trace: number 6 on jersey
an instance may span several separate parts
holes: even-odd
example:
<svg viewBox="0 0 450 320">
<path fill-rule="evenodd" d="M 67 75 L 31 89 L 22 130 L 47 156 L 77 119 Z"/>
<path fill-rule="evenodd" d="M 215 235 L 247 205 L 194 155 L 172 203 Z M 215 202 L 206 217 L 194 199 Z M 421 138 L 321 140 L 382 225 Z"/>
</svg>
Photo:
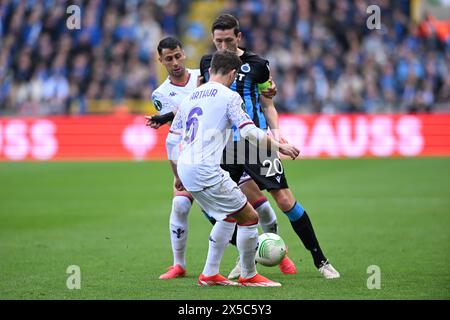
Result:
<svg viewBox="0 0 450 320">
<path fill-rule="evenodd" d="M 188 143 L 192 143 L 198 131 L 198 125 L 199 125 L 197 117 L 202 115 L 203 113 L 202 109 L 199 107 L 194 107 L 190 112 L 187 119 L 186 124 L 186 135 L 185 139 Z"/>
</svg>

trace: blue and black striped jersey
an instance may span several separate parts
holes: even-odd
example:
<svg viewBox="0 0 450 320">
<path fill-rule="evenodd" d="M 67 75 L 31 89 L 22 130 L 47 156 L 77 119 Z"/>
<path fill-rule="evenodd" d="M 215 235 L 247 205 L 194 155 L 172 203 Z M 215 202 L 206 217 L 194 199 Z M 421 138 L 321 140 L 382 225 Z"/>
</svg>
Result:
<svg viewBox="0 0 450 320">
<path fill-rule="evenodd" d="M 244 50 L 244 54 L 240 58 L 242 62 L 242 65 L 237 75 L 236 81 L 232 84 L 231 89 L 239 93 L 244 101 L 247 110 L 245 110 L 256 126 L 262 129 L 267 129 L 267 123 L 263 113 L 259 99 L 258 84 L 263 83 L 269 80 L 270 71 L 269 70 L 269 62 L 263 59 L 254 53 L 241 48 L 240 49 Z M 202 57 L 200 64 L 200 71 L 206 82 L 209 80 L 209 70 L 212 58 L 212 54 L 209 54 Z"/>
</svg>

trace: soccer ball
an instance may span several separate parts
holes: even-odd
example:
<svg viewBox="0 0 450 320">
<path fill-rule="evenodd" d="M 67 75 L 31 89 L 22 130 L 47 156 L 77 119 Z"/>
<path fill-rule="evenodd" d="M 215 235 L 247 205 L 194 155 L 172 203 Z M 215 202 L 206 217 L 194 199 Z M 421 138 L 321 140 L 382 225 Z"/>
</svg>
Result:
<svg viewBox="0 0 450 320">
<path fill-rule="evenodd" d="M 279 235 L 272 233 L 264 233 L 259 236 L 258 240 L 259 244 L 256 254 L 255 259 L 261 265 L 270 267 L 278 265 L 282 260 L 285 256 L 287 251 L 286 246 L 283 240 Z"/>
</svg>

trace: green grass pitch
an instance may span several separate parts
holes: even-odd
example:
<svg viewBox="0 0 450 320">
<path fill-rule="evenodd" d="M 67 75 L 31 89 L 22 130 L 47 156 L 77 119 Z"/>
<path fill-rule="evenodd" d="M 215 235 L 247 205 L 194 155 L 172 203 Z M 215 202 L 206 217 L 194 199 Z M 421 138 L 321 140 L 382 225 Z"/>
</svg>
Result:
<svg viewBox="0 0 450 320">
<path fill-rule="evenodd" d="M 191 212 L 187 254 L 188 276 L 182 279 L 163 281 L 157 278 L 172 262 L 168 223 L 171 201 L 171 173 L 167 162 L 53 163 L 0 163 L 0 299 L 246 299 L 450 299 L 450 158 L 424 158 L 417 159 L 305 160 L 285 163 L 288 180 L 294 193 L 309 213 L 324 252 L 341 274 L 340 280 L 323 280 L 312 264 L 312 259 L 291 228 L 287 218 L 277 209 L 281 235 L 289 247 L 290 256 L 297 264 L 299 274 L 287 276 L 281 274 L 278 268 L 258 267 L 259 272 L 283 284 L 282 288 L 260 288 L 198 287 L 195 282 L 204 265 L 211 226 L 195 205 Z M 68 290 L 66 268 L 75 264 L 81 269 L 81 290 Z M 367 270 L 372 264 L 380 267 L 381 288 L 369 290 L 366 283 L 370 275 Z M 223 258 L 221 272 L 226 275 L 234 265 L 238 250 L 229 246 Z"/>
</svg>

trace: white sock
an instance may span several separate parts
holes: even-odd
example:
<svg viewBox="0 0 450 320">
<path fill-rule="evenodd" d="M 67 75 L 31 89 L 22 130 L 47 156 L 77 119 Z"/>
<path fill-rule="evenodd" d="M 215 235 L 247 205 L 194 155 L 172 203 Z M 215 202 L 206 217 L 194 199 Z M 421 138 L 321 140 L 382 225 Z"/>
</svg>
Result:
<svg viewBox="0 0 450 320">
<path fill-rule="evenodd" d="M 218 274 L 221 260 L 225 249 L 229 243 L 233 235 L 236 223 L 234 222 L 221 221 L 217 221 L 213 227 L 210 234 L 209 241 L 209 248 L 206 263 L 202 273 L 206 276 L 212 276 Z"/>
<path fill-rule="evenodd" d="M 170 216 L 170 235 L 174 261 L 173 265 L 180 264 L 184 268 L 186 267 L 186 263 L 185 256 L 186 246 L 188 231 L 188 214 L 190 209 L 192 205 L 190 199 L 184 196 L 176 196 L 173 198 L 172 209 Z"/>
<path fill-rule="evenodd" d="M 246 278 L 250 278 L 256 275 L 255 254 L 257 249 L 258 241 L 258 230 L 257 232 L 258 223 L 250 226 L 238 226 L 237 237 L 237 245 L 240 255 L 241 273 L 241 277 Z"/>
<path fill-rule="evenodd" d="M 273 233 L 278 234 L 278 227 L 276 214 L 271 206 L 269 201 L 266 201 L 255 209 L 257 211 L 259 218 L 259 223 L 264 233 Z"/>
</svg>

